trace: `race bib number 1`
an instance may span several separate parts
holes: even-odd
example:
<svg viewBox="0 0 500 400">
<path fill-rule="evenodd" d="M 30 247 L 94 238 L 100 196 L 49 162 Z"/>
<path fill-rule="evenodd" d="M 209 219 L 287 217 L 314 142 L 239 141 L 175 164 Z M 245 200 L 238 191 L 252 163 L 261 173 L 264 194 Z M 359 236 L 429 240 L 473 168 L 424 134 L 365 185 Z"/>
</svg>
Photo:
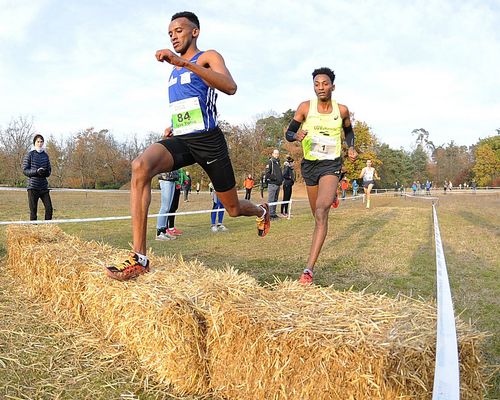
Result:
<svg viewBox="0 0 500 400">
<path fill-rule="evenodd" d="M 202 112 L 199 103 L 199 99 L 196 97 L 186 99 L 177 101 L 170 104 L 170 107 L 172 115 L 173 136 L 182 135 L 205 129 Z"/>
<path fill-rule="evenodd" d="M 320 160 L 333 160 L 340 157 L 340 149 L 337 145 L 337 141 L 335 138 L 321 135 L 315 135 L 311 137 L 311 149 L 309 153 L 312 156 Z"/>
</svg>

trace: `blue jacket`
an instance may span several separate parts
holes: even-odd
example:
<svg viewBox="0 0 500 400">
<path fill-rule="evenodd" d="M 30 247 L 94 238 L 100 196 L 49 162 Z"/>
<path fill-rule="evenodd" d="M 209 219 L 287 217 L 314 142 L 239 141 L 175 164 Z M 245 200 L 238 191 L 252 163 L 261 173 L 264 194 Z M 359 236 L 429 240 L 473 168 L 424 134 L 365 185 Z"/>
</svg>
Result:
<svg viewBox="0 0 500 400">
<path fill-rule="evenodd" d="M 24 175 L 28 177 L 28 184 L 27 189 L 33 189 L 44 190 L 48 189 L 48 183 L 47 178 L 51 173 L 51 168 L 50 161 L 48 155 L 45 151 L 40 152 L 40 153 L 35 150 L 31 150 L 25 157 L 23 161 L 23 171 Z M 43 168 L 46 170 L 38 172 L 39 168 Z"/>
</svg>

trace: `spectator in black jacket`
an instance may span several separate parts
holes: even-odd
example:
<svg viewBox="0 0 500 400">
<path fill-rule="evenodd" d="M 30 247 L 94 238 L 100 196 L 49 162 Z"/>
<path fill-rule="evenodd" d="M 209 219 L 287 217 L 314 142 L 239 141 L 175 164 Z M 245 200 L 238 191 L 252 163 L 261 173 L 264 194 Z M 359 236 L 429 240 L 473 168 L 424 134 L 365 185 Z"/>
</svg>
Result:
<svg viewBox="0 0 500 400">
<path fill-rule="evenodd" d="M 25 157 L 23 161 L 23 174 L 28 177 L 28 184 L 27 188 L 30 213 L 30 220 L 37 220 L 37 212 L 38 200 L 41 199 L 45 208 L 45 220 L 52 220 L 53 209 L 49 191 L 47 178 L 51 173 L 51 166 L 49 157 L 45 150 L 43 135 L 37 134 L 33 139 L 33 148 Z"/>
<path fill-rule="evenodd" d="M 284 164 L 283 175 L 283 201 L 290 201 L 292 193 L 292 187 L 295 181 L 294 160 L 290 155 L 287 155 L 286 160 Z M 281 206 L 281 213 L 283 217 L 288 217 L 289 203 L 282 203 Z"/>
<path fill-rule="evenodd" d="M 266 179 L 268 182 L 268 203 L 276 202 L 278 201 L 280 186 L 282 185 L 283 179 L 282 171 L 279 158 L 279 150 L 274 149 L 272 155 L 266 167 Z M 270 218 L 275 219 L 279 217 L 276 213 L 276 204 L 273 205 L 269 204 L 270 214 Z"/>
<path fill-rule="evenodd" d="M 184 202 L 188 202 L 189 201 L 188 196 L 191 190 L 192 186 L 192 178 L 190 177 L 190 173 L 187 171 L 186 170 L 185 179 L 183 183 L 184 197 Z"/>
</svg>

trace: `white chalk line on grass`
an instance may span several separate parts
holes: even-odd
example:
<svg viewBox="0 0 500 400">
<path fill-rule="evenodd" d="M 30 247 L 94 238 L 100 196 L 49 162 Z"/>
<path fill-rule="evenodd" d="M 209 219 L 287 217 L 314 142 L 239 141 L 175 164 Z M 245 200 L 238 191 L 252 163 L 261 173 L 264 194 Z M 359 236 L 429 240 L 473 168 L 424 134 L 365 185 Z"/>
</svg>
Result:
<svg viewBox="0 0 500 400">
<path fill-rule="evenodd" d="M 437 293 L 437 330 L 436 351 L 435 370 L 432 400 L 459 400 L 459 372 L 458 349 L 453 306 L 446 264 L 440 233 L 436 209 L 434 203 L 432 206 L 433 215 L 436 259 Z"/>
<path fill-rule="evenodd" d="M 41 220 L 36 220 L 32 221 L 28 220 L 12 221 L 0 221 L 0 225 L 26 225 L 50 224 L 71 223 L 94 222 L 108 221 L 125 220 L 130 220 L 132 216 L 119 216 L 117 217 L 103 217 L 85 218 L 63 219 Z M 156 218 L 160 216 L 171 216 L 190 215 L 208 213 L 217 213 L 222 211 L 226 211 L 224 207 L 217 209 L 211 209 L 190 211 L 170 213 L 152 214 L 148 214 L 148 218 Z M 290 217 L 293 200 L 289 201 L 282 201 L 267 203 L 270 205 L 289 204 L 288 220 Z"/>
</svg>

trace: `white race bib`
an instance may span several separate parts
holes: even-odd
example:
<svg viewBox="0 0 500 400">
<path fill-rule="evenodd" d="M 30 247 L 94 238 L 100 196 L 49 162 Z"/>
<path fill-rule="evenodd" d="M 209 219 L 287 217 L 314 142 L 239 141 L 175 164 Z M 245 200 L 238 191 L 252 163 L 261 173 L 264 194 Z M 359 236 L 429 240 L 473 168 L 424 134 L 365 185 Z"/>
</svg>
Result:
<svg viewBox="0 0 500 400">
<path fill-rule="evenodd" d="M 311 138 L 311 149 L 309 153 L 312 156 L 320 160 L 332 160 L 337 159 L 340 155 L 340 150 L 337 145 L 337 140 L 333 137 L 326 136 L 322 135 L 313 135 Z"/>
</svg>

